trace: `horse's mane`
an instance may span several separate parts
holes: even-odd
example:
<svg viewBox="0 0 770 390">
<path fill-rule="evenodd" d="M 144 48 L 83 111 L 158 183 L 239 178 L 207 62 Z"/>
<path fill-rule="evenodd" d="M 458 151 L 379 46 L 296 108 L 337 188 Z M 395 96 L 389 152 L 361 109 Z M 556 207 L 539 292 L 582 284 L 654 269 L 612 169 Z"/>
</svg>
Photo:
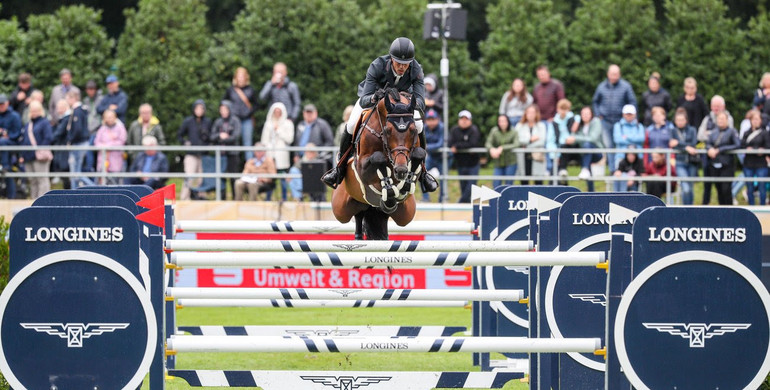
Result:
<svg viewBox="0 0 770 390">
<path fill-rule="evenodd" d="M 408 102 L 405 103 L 401 101 L 402 96 L 401 92 L 396 88 L 388 88 L 386 91 L 387 97 L 391 99 L 394 103 L 393 104 L 393 113 L 406 113 L 410 111 L 409 109 L 410 103 Z"/>
</svg>

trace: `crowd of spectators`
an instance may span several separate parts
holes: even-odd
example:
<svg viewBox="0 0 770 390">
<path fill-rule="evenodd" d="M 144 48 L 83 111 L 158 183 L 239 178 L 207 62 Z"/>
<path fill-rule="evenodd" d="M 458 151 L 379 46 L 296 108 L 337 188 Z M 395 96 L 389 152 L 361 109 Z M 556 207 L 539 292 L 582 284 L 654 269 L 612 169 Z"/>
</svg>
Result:
<svg viewBox="0 0 770 390">
<path fill-rule="evenodd" d="M 770 147 L 770 102 L 770 73 L 763 74 L 749 111 L 737 128 L 723 98 L 715 93 L 708 101 L 698 92 L 697 81 L 690 76 L 683 81 L 683 94 L 674 99 L 662 85 L 661 75 L 654 71 L 647 80 L 647 89 L 638 96 L 617 65 L 609 65 L 605 79 L 598 83 L 590 105 L 573 108 L 562 83 L 552 77 L 546 65 L 535 68 L 537 83 L 530 91 L 523 77 L 516 77 L 501 97 L 496 124 L 484 139 L 469 110 L 461 110 L 454 126 L 443 123 L 443 93 L 434 74 L 425 75 L 425 106 L 426 170 L 438 176 L 443 168 L 444 128 L 448 126 L 448 165 L 457 169 L 459 175 L 478 176 L 482 163 L 492 165 L 493 185 L 512 184 L 511 176 L 528 176 L 536 184 L 566 182 L 570 165 L 577 166 L 577 178 L 586 181 L 589 192 L 608 170 L 614 191 L 645 191 L 658 197 L 677 190 L 683 204 L 694 204 L 694 181 L 675 181 L 669 186 L 663 181 L 641 180 L 637 177 L 672 176 L 683 178 L 704 177 L 703 204 L 708 204 L 715 187 L 719 204 L 733 204 L 741 190 L 748 204 L 767 204 L 767 186 L 763 182 L 708 180 L 713 177 L 734 177 L 739 163 L 746 178 L 768 178 L 770 156 L 753 153 L 738 155 L 725 153 L 737 149 L 762 150 Z M 169 171 L 169 159 L 155 147 L 167 144 L 162 122 L 148 102 L 140 104 L 136 119 L 128 119 L 129 97 L 116 75 L 109 75 L 100 90 L 98 80 L 89 80 L 84 86 L 84 93 L 72 83 L 72 72 L 64 68 L 46 104 L 44 93 L 35 87 L 30 73 L 19 74 L 17 87 L 8 95 L 0 94 L 0 145 L 92 145 L 111 149 L 104 154 L 77 150 L 51 153 L 44 150 L 16 153 L 0 150 L 1 171 L 17 170 L 31 172 L 68 171 L 74 173 L 64 185 L 74 187 L 97 184 L 143 183 L 159 189 L 167 180 L 155 174 Z M 196 100 L 176 133 L 176 142 L 189 146 L 258 146 L 252 152 L 225 151 L 221 165 L 225 172 L 244 175 L 227 181 L 231 198 L 253 200 L 264 193 L 267 200 L 279 189 L 281 200 L 304 198 L 300 180 L 276 180 L 271 176 L 277 173 L 300 173 L 302 162 L 322 160 L 331 166 L 333 155 L 328 152 L 288 152 L 286 146 L 311 147 L 337 145 L 353 108 L 347 106 L 336 129 L 319 116 L 316 106 L 301 102 L 300 88 L 289 76 L 287 64 L 275 63 L 272 74 L 259 91 L 253 88 L 247 68 L 238 67 L 213 116 L 202 99 Z M 210 153 L 191 149 L 183 155 L 184 182 L 180 199 L 194 199 L 203 179 L 189 177 L 203 172 Z M 5 197 L 17 198 L 17 182 L 29 187 L 20 195 L 35 198 L 50 188 L 49 178 L 36 177 L 23 181 L 2 179 Z M 460 180 L 460 202 L 469 202 L 471 186 L 476 180 Z M 645 152 L 655 148 L 673 149 L 677 152 L 667 159 L 665 154 Z M 597 148 L 623 149 L 616 153 L 581 152 Z M 111 172 L 134 172 L 141 177 L 119 178 Z M 142 145 L 142 151 L 123 152 L 122 145 Z M 268 109 L 266 118 L 258 119 L 254 116 L 260 107 Z M 262 132 L 255 134 L 255 124 L 263 124 Z M 487 153 L 467 151 L 482 146 Z M 440 191 L 439 200 L 448 196 Z"/>
</svg>

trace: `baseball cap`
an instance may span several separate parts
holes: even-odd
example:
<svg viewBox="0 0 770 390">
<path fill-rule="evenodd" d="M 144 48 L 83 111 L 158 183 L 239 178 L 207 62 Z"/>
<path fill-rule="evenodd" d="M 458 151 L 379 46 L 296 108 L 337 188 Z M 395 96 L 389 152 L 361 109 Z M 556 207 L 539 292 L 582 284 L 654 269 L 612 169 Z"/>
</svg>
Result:
<svg viewBox="0 0 770 390">
<path fill-rule="evenodd" d="M 107 83 L 117 82 L 118 81 L 118 77 L 116 75 L 112 74 L 108 76 L 107 77 L 105 81 Z"/>
<path fill-rule="evenodd" d="M 8 98 L 6 94 L 0 94 L 0 104 L 4 104 L 4 103 L 8 102 Z"/>
<path fill-rule="evenodd" d="M 622 110 L 622 114 L 636 114 L 637 112 L 636 108 L 634 105 L 630 104 L 627 104 L 623 106 Z"/>
<path fill-rule="evenodd" d="M 426 114 L 426 118 L 439 118 L 439 116 L 436 110 L 432 109 L 430 109 Z"/>
<path fill-rule="evenodd" d="M 317 110 L 316 106 L 313 104 L 307 104 L 306 106 L 305 104 L 303 111 L 308 112 L 316 112 Z"/>
<path fill-rule="evenodd" d="M 472 119 L 472 115 L 470 111 L 466 110 L 462 110 L 459 114 L 458 117 L 461 118 L 465 117 L 469 119 Z"/>
</svg>

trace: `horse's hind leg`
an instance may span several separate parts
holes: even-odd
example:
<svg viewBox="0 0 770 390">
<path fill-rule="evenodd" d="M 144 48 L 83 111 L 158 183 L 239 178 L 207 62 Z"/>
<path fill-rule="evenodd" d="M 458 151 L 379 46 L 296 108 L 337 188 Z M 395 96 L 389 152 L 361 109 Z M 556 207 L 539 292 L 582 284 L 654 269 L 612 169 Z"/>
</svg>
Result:
<svg viewBox="0 0 770 390">
<path fill-rule="evenodd" d="M 359 213 L 355 215 L 355 237 L 354 235 L 355 240 L 362 240 L 364 239 L 363 228 L 363 220 L 364 216 L 363 213 Z"/>
<path fill-rule="evenodd" d="M 364 230 L 367 240 L 388 240 L 388 224 L 389 216 L 375 208 L 371 208 L 363 213 L 363 220 Z"/>
</svg>

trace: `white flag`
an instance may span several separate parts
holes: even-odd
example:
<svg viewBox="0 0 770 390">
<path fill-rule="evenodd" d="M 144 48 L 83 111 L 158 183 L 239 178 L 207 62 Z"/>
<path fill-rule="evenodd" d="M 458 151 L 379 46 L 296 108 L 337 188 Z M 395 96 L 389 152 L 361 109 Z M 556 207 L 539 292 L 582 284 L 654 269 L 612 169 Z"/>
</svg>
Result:
<svg viewBox="0 0 770 390">
<path fill-rule="evenodd" d="M 609 203 L 609 223 L 611 226 L 614 225 L 621 224 L 634 219 L 639 215 L 639 213 L 619 205 L 613 203 Z"/>
<path fill-rule="evenodd" d="M 479 196 L 482 202 L 485 201 L 498 198 L 502 195 L 501 194 L 494 190 L 485 186 L 481 186 Z"/>
<path fill-rule="evenodd" d="M 532 192 L 528 192 L 528 196 L 527 207 L 528 210 L 537 210 L 537 213 L 540 214 L 560 207 L 562 204 L 546 197 L 537 194 Z"/>
</svg>

